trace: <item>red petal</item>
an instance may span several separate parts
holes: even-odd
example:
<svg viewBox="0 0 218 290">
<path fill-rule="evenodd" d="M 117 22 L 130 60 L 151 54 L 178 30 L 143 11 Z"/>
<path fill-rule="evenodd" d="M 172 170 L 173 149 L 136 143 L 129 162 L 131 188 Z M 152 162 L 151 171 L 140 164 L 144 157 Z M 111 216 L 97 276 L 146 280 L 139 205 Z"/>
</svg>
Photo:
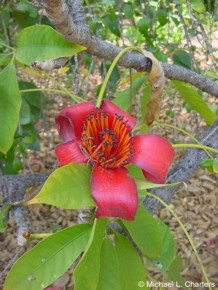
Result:
<svg viewBox="0 0 218 290">
<path fill-rule="evenodd" d="M 114 113 L 116 113 L 120 116 L 122 116 L 124 117 L 124 121 L 128 122 L 127 124 L 129 125 L 131 129 L 133 129 L 136 123 L 136 122 L 129 114 L 122 110 L 117 106 L 110 101 L 105 99 L 106 100 L 103 100 L 101 105 L 100 108 L 107 114 L 112 115 L 110 114 L 114 115 Z"/>
<path fill-rule="evenodd" d="M 171 144 L 162 137 L 157 135 L 148 134 L 146 135 L 140 135 L 133 137 L 134 144 L 133 147 L 133 155 L 129 162 L 133 163 L 143 169 L 143 173 L 146 178 L 150 181 L 156 183 L 164 183 L 166 176 L 171 165 L 173 161 L 174 155 L 174 150 Z"/>
<path fill-rule="evenodd" d="M 96 165 L 93 169 L 91 181 L 92 196 L 98 207 L 97 209 L 96 216 L 97 218 L 106 217 L 119 217 L 128 220 L 133 220 L 138 206 L 138 199 L 137 190 L 135 182 L 132 178 L 128 176 L 128 172 L 126 168 L 123 168 L 108 170 Z"/>
<path fill-rule="evenodd" d="M 78 145 L 79 144 L 74 141 L 72 141 L 56 146 L 55 151 L 56 156 L 59 164 L 61 166 L 68 164 L 72 162 L 79 163 L 83 163 L 87 162 L 87 158 L 86 157 L 81 151 Z"/>
<path fill-rule="evenodd" d="M 55 120 L 57 125 L 57 127 L 59 134 L 65 143 L 66 142 L 72 140 L 78 137 L 80 139 L 83 129 L 83 122 L 86 118 L 86 117 L 90 115 L 96 110 L 94 104 L 91 102 L 85 102 L 83 103 L 74 105 L 70 107 L 64 108 L 59 114 Z"/>
</svg>

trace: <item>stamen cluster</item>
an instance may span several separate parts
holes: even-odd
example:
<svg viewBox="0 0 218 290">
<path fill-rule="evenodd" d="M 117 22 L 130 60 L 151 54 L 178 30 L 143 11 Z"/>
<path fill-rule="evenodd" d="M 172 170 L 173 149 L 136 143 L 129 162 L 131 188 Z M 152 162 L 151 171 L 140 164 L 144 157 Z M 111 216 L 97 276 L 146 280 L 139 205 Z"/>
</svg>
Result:
<svg viewBox="0 0 218 290">
<path fill-rule="evenodd" d="M 100 109 L 95 114 L 94 112 L 84 120 L 81 144 L 82 142 L 81 150 L 93 164 L 96 163 L 101 166 L 105 168 L 119 168 L 129 163 L 129 161 L 133 153 L 132 151 L 133 143 L 130 126 L 128 125 L 127 121 L 124 121 L 124 117 L 119 115 L 115 113 L 113 116 L 106 114 Z"/>
</svg>

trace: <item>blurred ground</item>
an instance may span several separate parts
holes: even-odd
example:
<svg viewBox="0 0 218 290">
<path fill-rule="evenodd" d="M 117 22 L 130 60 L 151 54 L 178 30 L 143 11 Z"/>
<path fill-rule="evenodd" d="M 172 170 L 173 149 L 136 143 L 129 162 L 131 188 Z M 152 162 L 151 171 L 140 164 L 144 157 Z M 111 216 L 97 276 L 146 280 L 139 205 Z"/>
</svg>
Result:
<svg viewBox="0 0 218 290">
<path fill-rule="evenodd" d="M 211 282 L 218 283 L 218 229 L 217 180 L 215 176 L 200 168 L 188 183 L 186 189 L 182 190 L 173 198 L 171 206 L 183 222 L 194 241 L 207 273 Z M 24 161 L 24 168 L 22 173 L 35 172 L 49 172 L 57 166 L 53 148 L 60 142 L 55 128 L 54 119 L 57 115 L 60 109 L 70 104 L 69 97 L 65 97 L 58 95 L 49 95 L 49 102 L 46 108 L 43 109 L 43 117 L 36 125 L 41 137 L 41 151 L 37 152 L 29 151 L 28 156 Z M 61 229 L 67 226 L 77 223 L 77 212 L 68 210 L 68 211 L 49 206 L 41 205 L 34 205 L 27 209 L 29 222 L 32 228 L 32 232 L 48 232 Z M 202 281 L 202 272 L 194 253 L 188 241 L 181 228 L 175 220 L 166 209 L 162 209 L 157 215 L 162 218 L 164 222 L 168 224 L 175 238 L 177 247 L 177 251 L 183 258 L 183 269 L 182 273 L 186 281 L 198 282 Z M 163 101 L 161 119 L 176 126 L 184 128 L 188 131 L 202 133 L 206 128 L 205 123 L 194 113 L 189 113 L 183 108 L 181 99 L 169 88 Z M 18 249 L 16 242 L 16 231 L 13 219 L 10 217 L 7 231 L 0 236 L 0 245 L 1 259 L 0 270 L 3 270 L 8 263 L 15 255 Z M 169 141 L 173 142 L 178 141 L 182 143 L 191 141 L 176 131 L 162 127 L 152 126 L 151 131 L 167 137 Z M 72 268 L 54 285 L 56 285 L 68 290 L 73 289 Z M 91 92 L 97 85 L 100 81 L 99 76 L 91 76 L 89 92 L 87 96 L 89 98 L 93 97 Z M 48 80 L 38 80 L 37 78 L 36 82 L 42 82 L 44 87 L 52 86 Z M 64 75 L 59 75 L 52 73 L 60 81 L 65 81 Z M 208 96 L 208 101 L 211 105 L 216 103 L 215 98 Z M 175 115 L 172 117 L 167 116 L 166 111 L 170 108 Z M 30 242 L 25 248 L 31 248 L 34 243 Z M 178 150 L 176 156 L 181 156 L 183 152 Z M 202 289 L 200 288 L 189 288 L 192 289 Z M 2 288 L 2 280 L 0 286 Z"/>
</svg>

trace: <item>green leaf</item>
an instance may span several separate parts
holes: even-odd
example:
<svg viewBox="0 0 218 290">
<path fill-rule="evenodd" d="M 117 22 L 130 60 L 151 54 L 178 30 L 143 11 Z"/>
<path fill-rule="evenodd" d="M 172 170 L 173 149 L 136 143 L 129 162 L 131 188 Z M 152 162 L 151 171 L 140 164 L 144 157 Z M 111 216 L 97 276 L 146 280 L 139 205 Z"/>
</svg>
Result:
<svg viewBox="0 0 218 290">
<path fill-rule="evenodd" d="M 190 2 L 192 9 L 198 12 L 199 13 L 203 13 L 207 10 L 206 9 L 202 0 L 190 0 Z"/>
<path fill-rule="evenodd" d="M 135 178 L 135 180 L 138 190 L 150 189 L 154 188 L 165 187 L 173 187 L 177 185 L 181 184 L 181 182 L 178 182 L 170 184 L 157 184 L 145 181 L 145 178 L 141 179 L 139 178 Z"/>
<path fill-rule="evenodd" d="M 75 290 L 92 290 L 96 289 L 98 282 L 100 270 L 100 259 L 101 249 L 106 228 L 106 224 L 107 220 L 105 219 L 98 219 L 100 220 L 95 220 L 91 235 L 85 251 L 82 258 L 80 262 L 77 266 L 74 273 Z"/>
<path fill-rule="evenodd" d="M 2 207 L 1 206 L 0 213 L 0 233 L 2 233 L 6 230 L 7 226 L 7 214 L 10 209 L 13 205 L 14 204 L 8 204 L 6 205 Z"/>
<path fill-rule="evenodd" d="M 213 168 L 213 173 L 218 173 L 218 161 L 217 160 L 213 160 L 213 165 L 212 170 Z"/>
<path fill-rule="evenodd" d="M 149 84 L 148 83 L 145 87 L 143 94 L 141 97 L 141 123 L 145 123 L 146 112 L 147 110 L 147 105 L 150 99 L 151 93 L 151 85 Z"/>
<path fill-rule="evenodd" d="M 216 116 L 214 112 L 209 108 L 207 104 L 203 99 L 199 93 L 189 84 L 179 81 L 172 81 L 176 88 L 179 93 L 184 100 L 192 106 L 194 110 L 200 114 L 202 118 L 206 121 L 207 125 L 212 125 L 213 121 L 214 123 L 216 119 Z"/>
<path fill-rule="evenodd" d="M 128 169 L 128 175 L 133 178 L 136 179 L 140 179 L 145 181 L 145 178 L 141 169 L 141 168 L 138 167 L 133 164 L 129 164 L 125 167 Z"/>
<path fill-rule="evenodd" d="M 161 26 L 164 26 L 167 22 L 168 24 L 168 14 L 167 9 L 158 9 L 158 14 L 157 12 L 158 16 L 157 14 L 158 18 L 158 20 Z"/>
<path fill-rule="evenodd" d="M 143 77 L 139 77 L 133 80 L 132 83 L 132 96 L 131 95 L 130 88 L 127 89 L 117 94 L 114 99 L 113 102 L 122 109 L 126 111 L 128 111 L 131 105 L 131 102 L 134 102 L 134 98 L 135 98 L 137 94 L 144 82 L 146 78 L 144 75 Z M 132 99 L 130 98 L 132 97 Z"/>
<path fill-rule="evenodd" d="M 54 234 L 40 242 L 31 250 L 23 255 L 14 265 L 7 276 L 3 290 L 36 290 L 43 289 L 59 278 L 63 274 L 64 274 L 81 253 L 84 249 L 88 241 L 89 235 L 90 235 L 91 225 L 82 224 L 68 228 Z"/>
<path fill-rule="evenodd" d="M 18 124 L 19 116 L 19 112 L 21 105 L 21 98 L 17 81 L 16 73 L 15 68 L 13 62 L 10 62 L 0 73 L 0 131 L 0 151 L 5 154 L 11 147 L 13 143 L 14 139 L 14 135 Z"/>
<path fill-rule="evenodd" d="M 0 65 L 3 66 L 7 65 L 8 63 L 11 59 L 11 54 L 0 54 Z"/>
<path fill-rule="evenodd" d="M 175 65 L 176 64 L 180 66 L 182 66 L 186 68 L 191 69 L 192 67 L 190 55 L 184 50 L 175 50 L 177 51 L 173 54 L 172 58 Z"/>
<path fill-rule="evenodd" d="M 176 285 L 178 289 L 180 285 L 181 286 L 186 289 L 188 289 L 185 285 L 185 281 L 181 275 L 182 267 L 182 258 L 180 256 L 176 256 L 176 257 L 170 267 L 168 273 L 168 281 L 173 281 L 175 285 Z"/>
<path fill-rule="evenodd" d="M 113 70 L 109 79 L 109 84 L 112 90 L 115 91 L 116 89 L 116 84 L 119 82 L 120 78 L 120 74 L 119 70 L 117 66 L 115 66 Z M 101 66 L 101 73 L 103 74 L 105 67 L 107 73 L 112 63 L 111 61 L 106 61 L 105 66 L 106 67 Z"/>
<path fill-rule="evenodd" d="M 175 186 L 181 184 L 181 182 L 178 182 L 170 184 L 157 184 L 146 181 L 146 180 L 143 174 L 141 169 L 138 167 L 132 164 L 128 164 L 126 167 L 128 170 L 128 175 L 134 179 L 136 183 L 138 191 L 139 190 L 149 189 L 163 187 L 170 187 Z"/>
<path fill-rule="evenodd" d="M 91 197 L 90 186 L 90 179 L 91 171 L 87 164 L 79 164 L 71 163 L 67 165 L 57 169 L 49 176 L 44 185 L 37 195 L 32 199 L 24 203 L 24 205 L 39 203 L 43 203 L 47 204 L 52 205 L 66 209 L 77 209 L 87 207 L 95 206 L 95 204 Z"/>
<path fill-rule="evenodd" d="M 23 1 L 19 3 L 16 8 L 19 11 L 28 13 L 29 16 L 33 18 L 36 18 L 37 16 L 37 9 L 29 3 L 27 1 Z"/>
<path fill-rule="evenodd" d="M 146 17 L 143 17 L 145 18 L 141 18 L 137 23 L 137 26 L 139 30 L 143 35 L 147 36 L 151 21 Z"/>
<path fill-rule="evenodd" d="M 21 27 L 19 28 L 25 28 L 30 26 L 33 25 L 37 24 L 37 18 L 31 18 L 27 11 L 23 11 L 15 9 L 14 8 L 11 12 L 11 15 L 16 24 L 17 24 Z"/>
<path fill-rule="evenodd" d="M 44 99 L 46 97 L 39 91 L 32 91 L 30 90 L 33 89 L 38 89 L 37 86 L 32 83 L 27 82 L 23 81 L 20 81 L 19 84 L 20 89 L 23 90 L 29 90 L 31 91 L 26 92 L 23 92 L 22 94 L 24 98 L 28 103 L 30 105 L 37 108 L 38 109 L 40 109 L 42 105 L 45 105 L 43 101 L 43 104 L 42 104 L 42 100 L 41 97 L 42 95 Z"/>
<path fill-rule="evenodd" d="M 121 290 L 123 289 L 120 284 L 119 269 L 120 271 L 119 267 L 115 248 L 112 244 L 108 237 L 106 237 L 103 242 L 101 249 L 100 260 L 100 269 L 97 287 L 96 286 L 96 290 L 113 290 L 111 289 Z"/>
<path fill-rule="evenodd" d="M 85 47 L 67 42 L 59 33 L 49 26 L 45 25 L 35 25 L 24 29 L 19 34 L 17 39 L 17 43 L 16 56 L 17 60 L 24 64 L 29 65 L 35 61 L 52 60 L 60 57 L 64 57 L 71 56 L 85 49 Z"/>
<path fill-rule="evenodd" d="M 160 232 L 159 226 L 157 222 L 151 214 L 141 206 L 140 205 L 136 214 L 135 220 L 130 222 L 128 221 L 122 220 L 122 221 L 124 225 L 127 229 L 131 237 L 142 252 L 145 256 L 150 257 L 159 257 L 161 253 L 162 247 L 162 238 Z"/>
<path fill-rule="evenodd" d="M 105 15 L 103 18 L 109 29 L 112 33 L 119 37 L 121 36 L 119 25 L 119 23 L 116 13 L 115 15 L 115 10 L 111 9 L 110 8 L 109 14 Z"/>
<path fill-rule="evenodd" d="M 133 17 L 133 10 L 132 3 L 124 3 L 123 8 L 122 6 L 122 10 L 125 16 L 125 18 L 130 19 L 134 18 Z"/>
<path fill-rule="evenodd" d="M 34 90 L 38 88 L 33 84 L 28 82 L 20 81 L 19 84 L 20 89 L 23 90 L 31 90 L 27 92 L 22 92 L 22 97 L 25 102 L 29 105 L 30 115 L 30 117 L 31 121 L 37 119 L 40 115 L 43 106 L 44 109 L 46 106 L 46 97 L 39 91 L 31 91 L 32 89 Z M 21 114 L 22 112 L 22 107 L 21 109 Z"/>
<path fill-rule="evenodd" d="M 21 125 L 25 125 L 30 123 L 32 120 L 31 116 L 30 107 L 28 103 L 27 103 L 25 99 L 22 99 L 22 103 L 20 113 L 20 121 Z"/>
<path fill-rule="evenodd" d="M 218 161 L 214 159 L 205 159 L 207 160 L 203 160 L 200 164 L 200 167 L 203 168 L 207 168 L 208 171 L 212 173 L 218 173 Z"/>
<path fill-rule="evenodd" d="M 210 158 L 206 159 L 202 161 L 201 160 L 200 167 L 204 169 L 205 168 L 211 168 L 213 164 L 213 159 Z"/>
<path fill-rule="evenodd" d="M 157 222 L 159 226 L 160 234 L 162 238 L 162 243 L 160 256 L 155 258 L 147 259 L 151 262 L 162 272 L 166 272 L 170 266 L 175 256 L 175 250 L 176 252 L 175 246 L 175 242 L 173 237 L 168 227 L 160 220 L 157 221 L 159 222 Z"/>
<path fill-rule="evenodd" d="M 119 269 L 121 289 L 130 290 L 148 289 L 146 284 L 146 280 L 144 266 L 142 261 L 133 245 L 123 236 L 117 233 L 115 233 L 115 239 L 116 251 L 119 265 Z M 113 289 L 120 289 L 118 288 L 110 288 Z"/>
</svg>

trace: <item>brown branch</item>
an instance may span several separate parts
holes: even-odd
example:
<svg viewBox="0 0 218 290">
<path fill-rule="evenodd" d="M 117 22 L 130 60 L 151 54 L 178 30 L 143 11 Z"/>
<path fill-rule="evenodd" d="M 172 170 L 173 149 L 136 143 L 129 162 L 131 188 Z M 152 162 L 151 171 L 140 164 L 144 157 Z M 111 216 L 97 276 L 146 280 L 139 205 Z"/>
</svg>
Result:
<svg viewBox="0 0 218 290">
<path fill-rule="evenodd" d="M 208 78 L 201 76 L 193 71 L 190 70 L 176 65 L 164 63 L 161 63 L 162 66 L 166 77 L 171 80 L 178 80 L 186 82 L 191 84 L 197 88 L 201 90 L 217 97 L 218 97 L 218 84 Z"/>
<path fill-rule="evenodd" d="M 181 182 L 186 182 L 193 176 L 201 161 L 208 157 L 203 150 L 199 149 L 188 149 L 182 160 L 172 168 L 168 176 L 167 183 L 172 183 L 180 181 Z M 201 144 L 212 147 L 218 149 L 218 120 L 208 129 L 200 140 Z M 169 204 L 172 197 L 182 186 L 179 185 L 175 187 L 165 187 L 156 189 L 151 191 L 160 198 L 168 204 Z M 143 203 L 145 208 L 146 208 L 153 213 L 162 207 L 160 203 L 155 199 L 151 197 L 147 197 Z"/>
<path fill-rule="evenodd" d="M 47 12 L 48 17 L 59 33 L 61 33 L 65 39 L 72 43 L 79 44 L 85 46 L 90 54 L 98 56 L 100 58 L 112 60 L 117 56 L 122 49 L 91 34 L 90 30 L 87 30 L 86 26 L 82 25 L 83 26 L 76 25 L 73 21 L 71 14 L 68 7 L 63 0 L 56 0 L 54 1 L 50 0 L 46 0 L 45 3 L 46 4 L 45 8 Z M 119 64 L 125 67 L 130 67 L 134 68 L 139 71 L 150 71 L 151 67 L 151 60 L 138 53 L 133 52 L 127 52 L 124 57 L 121 58 Z"/>
<path fill-rule="evenodd" d="M 0 193 L 2 196 L 1 200 L 5 203 L 18 203 L 23 200 L 25 194 L 27 189 L 32 186 L 40 185 L 45 181 L 49 174 L 30 174 L 28 175 L 24 175 L 18 176 L 20 175 L 0 176 Z M 12 215 L 14 219 L 17 226 L 17 243 L 19 247 L 23 247 L 27 242 L 28 234 L 30 231 L 30 226 L 26 220 L 26 208 L 17 205 L 12 208 Z"/>
<path fill-rule="evenodd" d="M 68 7 L 63 0 L 45 0 L 47 15 L 49 19 L 55 27 L 63 36 L 67 40 L 72 43 L 79 44 L 85 46 L 90 54 L 108 60 L 113 60 L 122 49 L 91 34 L 90 30 L 87 30 L 87 26 L 83 25 L 78 25 L 73 22 L 72 16 L 72 11 L 70 12 Z M 174 79 L 190 83 L 201 90 L 217 97 L 218 97 L 218 84 L 205 77 L 203 77 L 192 71 L 179 66 L 165 63 L 161 63 L 166 77 L 172 80 Z M 150 71 L 151 67 L 151 60 L 138 53 L 132 52 L 128 52 L 120 60 L 119 64 L 125 67 L 136 69 L 138 71 Z M 81 5 L 81 1 L 77 1 L 77 5 Z M 70 9 L 73 9 L 72 5 Z"/>
<path fill-rule="evenodd" d="M 33 62 L 31 66 L 40 70 L 44 70 L 47 71 L 62 68 L 60 67 L 64 66 L 69 59 L 69 57 L 63 57 L 61 58 L 60 58 L 52 60 L 41 61 L 37 61 Z"/>
<path fill-rule="evenodd" d="M 32 186 L 36 186 L 42 184 L 47 178 L 49 174 L 45 173 L 39 173 L 41 174 L 34 173 L 36 174 L 16 175 L 9 175 L 1 176 L 0 179 L 0 194 L 2 194 L 2 200 L 4 204 L 6 202 L 11 203 L 18 202 L 22 200 L 27 189 Z"/>
</svg>

